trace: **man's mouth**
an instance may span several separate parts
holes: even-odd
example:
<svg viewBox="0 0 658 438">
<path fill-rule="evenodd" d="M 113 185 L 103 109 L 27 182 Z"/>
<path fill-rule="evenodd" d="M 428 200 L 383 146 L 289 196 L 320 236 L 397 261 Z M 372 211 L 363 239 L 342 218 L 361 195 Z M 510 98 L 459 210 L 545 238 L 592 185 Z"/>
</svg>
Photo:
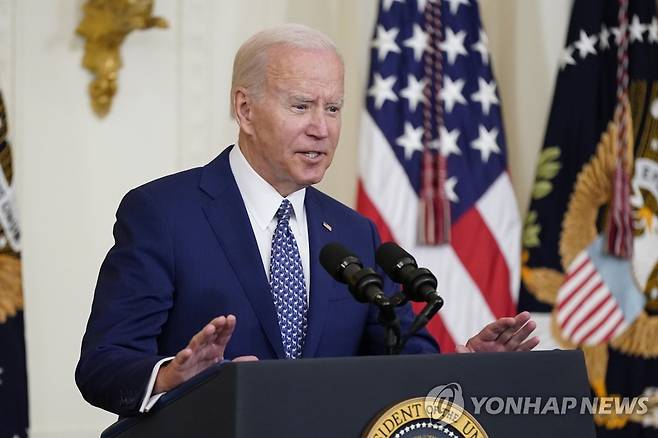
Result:
<svg viewBox="0 0 658 438">
<path fill-rule="evenodd" d="M 301 151 L 303 152 L 299 152 L 307 158 L 312 160 L 316 159 L 320 157 L 325 154 L 323 152 L 315 151 Z"/>
</svg>

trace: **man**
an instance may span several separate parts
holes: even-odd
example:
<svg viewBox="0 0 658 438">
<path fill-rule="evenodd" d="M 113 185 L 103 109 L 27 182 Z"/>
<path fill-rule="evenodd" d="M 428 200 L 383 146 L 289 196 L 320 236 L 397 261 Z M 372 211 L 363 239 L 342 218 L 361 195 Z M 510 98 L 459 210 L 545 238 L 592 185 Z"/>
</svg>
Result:
<svg viewBox="0 0 658 438">
<path fill-rule="evenodd" d="M 261 32 L 242 45 L 235 57 L 231 93 L 231 111 L 239 126 L 238 146 L 229 147 L 207 166 L 162 178 L 129 192 L 120 205 L 114 230 L 115 243 L 102 265 L 75 381 L 88 402 L 125 416 L 147 408 L 152 395 L 168 391 L 218 361 L 383 354 L 383 331 L 376 322 L 377 309 L 356 302 L 342 285 L 333 280 L 319 265 L 318 253 L 326 243 L 339 242 L 352 249 L 369 266 L 374 266 L 374 253 L 380 242 L 372 222 L 310 186 L 320 181 L 331 162 L 338 141 L 343 100 L 343 63 L 333 43 L 323 34 L 303 26 L 288 25 Z M 492 323 L 467 343 L 460 351 L 530 350 L 538 343 L 536 338 L 526 339 L 535 326 L 526 313 Z M 404 353 L 432 353 L 439 349 L 425 331 L 409 340 Z M 408 306 L 400 310 L 401 325 L 408 329 L 413 316 Z"/>
</svg>

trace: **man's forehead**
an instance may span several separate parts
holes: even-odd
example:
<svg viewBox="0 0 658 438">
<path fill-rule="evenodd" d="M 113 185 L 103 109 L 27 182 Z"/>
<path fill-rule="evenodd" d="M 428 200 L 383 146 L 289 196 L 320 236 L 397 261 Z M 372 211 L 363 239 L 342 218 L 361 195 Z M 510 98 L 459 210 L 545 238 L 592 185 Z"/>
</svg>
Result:
<svg viewBox="0 0 658 438">
<path fill-rule="evenodd" d="M 268 49 L 267 56 L 266 72 L 268 76 L 277 77 L 291 77 L 304 76 L 320 79 L 325 78 L 342 80 L 343 74 L 343 65 L 342 60 L 338 54 L 333 50 L 329 49 L 310 49 L 287 46 L 275 46 Z"/>
<path fill-rule="evenodd" d="M 340 104 L 343 98 L 344 89 L 343 78 L 343 66 L 339 56 L 334 51 L 327 49 L 301 49 L 288 47 L 269 52 L 266 74 L 266 86 L 281 96 L 289 100 L 313 101 L 320 99 Z"/>
</svg>

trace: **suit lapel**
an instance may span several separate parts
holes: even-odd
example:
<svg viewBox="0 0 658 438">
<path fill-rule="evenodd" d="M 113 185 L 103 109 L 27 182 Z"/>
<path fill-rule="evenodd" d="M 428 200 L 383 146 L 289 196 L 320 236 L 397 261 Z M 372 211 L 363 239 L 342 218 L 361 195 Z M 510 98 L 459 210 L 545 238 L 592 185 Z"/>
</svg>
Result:
<svg viewBox="0 0 658 438">
<path fill-rule="evenodd" d="M 278 358 L 284 358 L 281 336 L 275 308 L 267 278 L 260 262 L 261 258 L 246 209 L 231 170 L 228 158 L 231 146 L 205 168 L 201 179 L 200 188 L 214 198 L 204 206 L 204 212 L 214 232 L 242 286 L 245 293 L 253 308 L 265 334 L 270 342 Z M 254 267 L 254 261 L 258 262 Z"/>
<path fill-rule="evenodd" d="M 310 301 L 308 319 L 308 328 L 302 357 L 314 357 L 317 353 L 319 343 L 327 318 L 329 296 L 335 283 L 320 264 L 319 259 L 319 253 L 323 246 L 337 239 L 332 228 L 333 220 L 326 214 L 314 188 L 310 187 L 306 190 L 305 206 L 306 210 L 309 239 L 310 269 Z"/>
</svg>

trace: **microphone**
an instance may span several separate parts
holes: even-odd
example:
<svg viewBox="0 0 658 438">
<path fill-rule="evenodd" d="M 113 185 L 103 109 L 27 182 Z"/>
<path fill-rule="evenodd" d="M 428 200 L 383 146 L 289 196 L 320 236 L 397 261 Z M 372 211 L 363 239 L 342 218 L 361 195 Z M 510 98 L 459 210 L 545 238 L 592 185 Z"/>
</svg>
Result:
<svg viewBox="0 0 658 438">
<path fill-rule="evenodd" d="M 436 291 L 437 285 L 436 277 L 426 268 L 418 268 L 417 262 L 409 253 L 393 242 L 388 242 L 381 245 L 376 252 L 376 262 L 392 280 L 403 285 L 403 290 L 410 300 L 418 302 L 424 302 L 433 303 L 441 299 Z"/>
<path fill-rule="evenodd" d="M 403 285 L 402 292 L 409 300 L 426 303 L 424 307 L 417 315 L 410 327 L 409 331 L 401 340 L 396 351 L 400 352 L 412 335 L 422 329 L 439 310 L 443 306 L 444 302 L 437 292 L 437 279 L 427 268 L 418 268 L 416 260 L 408 253 L 394 242 L 388 242 L 381 245 L 376 252 L 376 262 L 392 280 Z"/>
<path fill-rule="evenodd" d="M 350 291 L 357 301 L 364 303 L 370 302 L 380 306 L 390 306 L 390 302 L 387 296 L 382 292 L 383 282 L 380 276 L 372 268 L 364 268 L 359 258 L 339 243 L 329 243 L 322 248 L 319 256 L 321 264 L 328 273 L 337 281 L 348 285 Z"/>
</svg>

